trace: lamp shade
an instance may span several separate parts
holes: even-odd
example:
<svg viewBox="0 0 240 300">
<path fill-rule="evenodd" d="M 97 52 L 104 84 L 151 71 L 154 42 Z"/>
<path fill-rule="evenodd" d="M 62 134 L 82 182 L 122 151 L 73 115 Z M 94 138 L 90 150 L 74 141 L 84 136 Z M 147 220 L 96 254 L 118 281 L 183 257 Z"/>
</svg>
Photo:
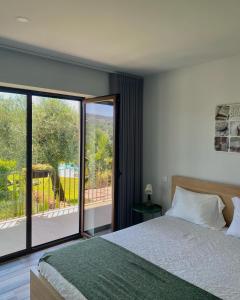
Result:
<svg viewBox="0 0 240 300">
<path fill-rule="evenodd" d="M 153 191 L 152 188 L 152 184 L 147 184 L 145 188 L 145 194 L 150 195 L 152 195 Z"/>
</svg>

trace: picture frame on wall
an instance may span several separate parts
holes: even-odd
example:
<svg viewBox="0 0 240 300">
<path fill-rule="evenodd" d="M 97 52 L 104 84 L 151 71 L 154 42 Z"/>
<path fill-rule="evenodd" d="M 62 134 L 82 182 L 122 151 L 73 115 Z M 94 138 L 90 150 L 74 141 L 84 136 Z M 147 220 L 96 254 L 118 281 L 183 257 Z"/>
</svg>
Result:
<svg viewBox="0 0 240 300">
<path fill-rule="evenodd" d="M 215 137 L 215 150 L 217 151 L 221 151 L 228 152 L 229 146 L 229 138 L 227 137 Z"/>
<path fill-rule="evenodd" d="M 216 107 L 215 118 L 215 150 L 225 152 L 235 152 L 240 153 L 240 103 L 236 104 L 229 104 L 219 105 Z"/>
</svg>

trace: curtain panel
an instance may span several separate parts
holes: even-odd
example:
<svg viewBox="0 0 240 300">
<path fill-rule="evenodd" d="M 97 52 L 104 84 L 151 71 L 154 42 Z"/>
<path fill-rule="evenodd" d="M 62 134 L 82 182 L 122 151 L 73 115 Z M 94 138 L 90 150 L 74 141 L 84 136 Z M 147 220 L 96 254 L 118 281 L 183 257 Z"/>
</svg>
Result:
<svg viewBox="0 0 240 300">
<path fill-rule="evenodd" d="M 119 120 L 118 124 L 119 132 L 119 138 L 118 161 L 119 172 L 117 190 L 116 217 L 116 226 L 118 230 L 132 225 L 132 208 L 133 204 L 142 202 L 142 151 L 143 129 L 143 78 L 137 78 L 127 74 L 109 74 L 110 94 L 119 94 Z"/>
</svg>

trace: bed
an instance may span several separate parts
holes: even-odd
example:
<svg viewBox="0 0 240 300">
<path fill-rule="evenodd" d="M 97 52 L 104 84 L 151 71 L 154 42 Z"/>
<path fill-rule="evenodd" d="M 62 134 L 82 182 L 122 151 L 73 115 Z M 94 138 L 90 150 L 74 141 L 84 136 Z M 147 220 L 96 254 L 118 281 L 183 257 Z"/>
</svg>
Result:
<svg viewBox="0 0 240 300">
<path fill-rule="evenodd" d="M 167 294 L 166 299 L 180 299 L 181 292 L 188 291 L 183 299 L 224 299 L 235 300 L 240 299 L 240 239 L 225 235 L 225 230 L 211 230 L 180 219 L 167 216 L 163 216 L 120 231 L 105 235 L 101 240 L 92 239 L 92 243 L 99 243 L 102 250 L 106 245 L 112 247 L 111 252 L 123 251 L 125 256 L 124 262 L 129 260 L 134 266 L 142 266 L 142 272 L 150 273 L 154 279 L 161 270 L 164 280 L 156 281 L 157 286 L 150 287 L 153 280 L 148 282 L 146 277 L 141 278 L 142 273 L 136 273 L 137 277 L 132 280 L 137 284 L 142 283 L 144 299 L 165 299 L 160 296 L 165 285 L 157 285 L 163 281 L 170 283 L 169 294 L 174 289 L 174 277 L 178 281 L 176 290 L 178 294 L 173 295 Z M 92 299 L 88 294 L 88 287 L 77 288 L 64 277 L 62 272 L 58 272 L 52 265 L 43 260 L 39 264 L 39 271 L 31 270 L 31 276 L 30 291 L 32 300 L 43 299 Z M 240 196 L 240 187 L 229 185 L 209 182 L 175 175 L 172 179 L 172 192 L 174 193 L 176 186 L 180 186 L 186 189 L 198 192 L 216 194 L 220 196 L 226 206 L 224 216 L 229 226 L 233 215 L 232 196 Z M 112 284 L 115 278 L 119 280 L 118 274 L 112 272 L 108 284 Z M 105 299 L 124 299 L 124 295 L 118 296 L 113 294 Z M 127 286 L 130 280 L 123 277 L 122 287 Z M 115 256 L 113 261 L 119 269 L 119 274 L 121 268 Z M 191 294 L 193 286 L 195 294 L 199 293 L 199 297 L 194 298 Z M 79 242 L 79 248 L 88 247 L 87 240 L 82 246 Z M 86 271 L 87 265 L 84 265 L 81 273 L 87 275 Z M 143 298 L 137 294 L 129 299 Z M 91 248 L 86 250 L 85 255 L 91 254 Z M 105 288 L 100 284 L 96 291 Z M 132 284 L 127 288 L 135 289 Z M 177 290 L 182 284 L 183 290 Z M 158 291 L 154 296 L 153 290 Z M 116 286 L 121 283 L 115 281 Z M 71 249 L 65 249 L 66 253 Z M 105 255 L 106 250 L 101 255 Z M 72 268 L 77 267 L 72 264 Z M 106 283 L 106 278 L 102 281 Z M 143 268 L 146 263 L 146 269 Z"/>
</svg>

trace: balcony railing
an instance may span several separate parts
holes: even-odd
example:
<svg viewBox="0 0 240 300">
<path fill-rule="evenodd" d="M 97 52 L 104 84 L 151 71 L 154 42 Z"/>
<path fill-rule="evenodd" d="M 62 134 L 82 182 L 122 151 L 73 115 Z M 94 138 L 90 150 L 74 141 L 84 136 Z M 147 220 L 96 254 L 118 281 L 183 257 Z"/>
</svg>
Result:
<svg viewBox="0 0 240 300">
<path fill-rule="evenodd" d="M 77 205 L 79 200 L 79 173 L 77 169 L 70 168 L 66 168 L 59 171 L 57 175 L 56 172 L 47 170 L 34 170 L 32 178 L 32 212 L 33 214 L 45 212 L 54 209 L 60 209 Z M 0 221 L 21 217 L 26 215 L 26 176 L 24 172 L 4 172 L 0 174 Z M 112 200 L 112 178 L 110 173 L 103 174 L 95 174 L 94 180 L 86 180 L 85 185 L 85 204 L 90 205 L 106 203 Z"/>
</svg>

